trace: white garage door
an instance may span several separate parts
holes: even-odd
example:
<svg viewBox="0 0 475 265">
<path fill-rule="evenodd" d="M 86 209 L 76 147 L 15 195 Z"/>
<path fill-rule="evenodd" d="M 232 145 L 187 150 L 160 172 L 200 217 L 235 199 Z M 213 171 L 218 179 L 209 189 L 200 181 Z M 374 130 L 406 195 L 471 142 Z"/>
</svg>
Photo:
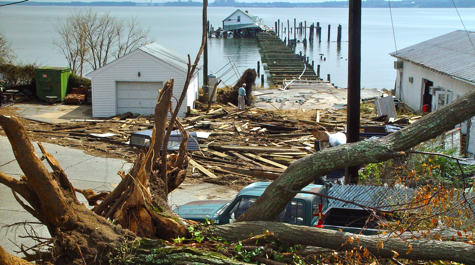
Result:
<svg viewBox="0 0 475 265">
<path fill-rule="evenodd" d="M 117 82 L 117 114 L 122 114 L 128 112 L 136 113 L 144 115 L 149 115 L 154 113 L 155 107 L 157 100 L 159 90 L 163 87 L 163 82 Z"/>
</svg>

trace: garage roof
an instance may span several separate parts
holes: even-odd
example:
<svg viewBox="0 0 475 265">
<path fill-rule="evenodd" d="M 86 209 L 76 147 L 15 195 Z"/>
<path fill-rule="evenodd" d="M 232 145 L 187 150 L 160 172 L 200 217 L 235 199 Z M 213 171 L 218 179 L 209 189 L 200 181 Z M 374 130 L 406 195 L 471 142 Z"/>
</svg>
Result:
<svg viewBox="0 0 475 265">
<path fill-rule="evenodd" d="M 115 60 L 109 63 L 104 66 L 89 73 L 85 76 L 91 78 L 105 69 L 111 67 L 116 64 L 120 63 L 120 61 L 132 54 L 139 52 L 144 52 L 160 60 L 186 74 L 188 71 L 188 58 L 157 43 L 151 43 L 131 52 L 130 53 Z M 202 68 L 198 65 L 194 75 Z"/>
<path fill-rule="evenodd" d="M 171 50 L 158 43 L 152 43 L 139 48 L 139 49 L 169 64 L 186 73 L 187 73 L 188 69 L 188 58 Z"/>
<path fill-rule="evenodd" d="M 432 39 L 431 39 L 389 54 L 397 58 L 408 61 L 421 66 L 426 67 L 451 76 L 452 77 L 468 83 L 475 83 L 475 32 L 469 31 L 458 30 Z"/>
</svg>

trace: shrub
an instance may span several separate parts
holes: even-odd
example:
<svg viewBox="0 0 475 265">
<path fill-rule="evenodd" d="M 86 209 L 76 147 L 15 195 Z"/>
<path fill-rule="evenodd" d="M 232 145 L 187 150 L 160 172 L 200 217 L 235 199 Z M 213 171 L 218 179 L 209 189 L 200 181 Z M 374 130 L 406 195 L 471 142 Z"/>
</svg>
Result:
<svg viewBox="0 0 475 265">
<path fill-rule="evenodd" d="M 68 82 L 69 92 L 71 88 L 78 88 L 82 85 L 88 88 L 90 88 L 91 84 L 91 80 L 87 78 L 83 77 L 80 76 L 73 73 L 72 73 L 69 78 Z"/>
</svg>

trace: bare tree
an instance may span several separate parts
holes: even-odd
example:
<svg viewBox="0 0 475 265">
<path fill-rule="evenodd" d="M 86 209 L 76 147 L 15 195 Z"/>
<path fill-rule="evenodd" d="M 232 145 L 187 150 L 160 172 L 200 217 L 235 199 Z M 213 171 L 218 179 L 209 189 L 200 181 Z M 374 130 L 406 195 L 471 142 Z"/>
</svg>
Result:
<svg viewBox="0 0 475 265">
<path fill-rule="evenodd" d="M 108 12 L 102 15 L 95 12 L 90 9 L 84 9 L 73 12 L 65 21 L 60 19 L 56 27 L 56 31 L 60 34 L 60 39 L 53 42 L 61 51 L 65 56 L 72 71 L 74 73 L 82 76 L 86 66 L 90 69 L 95 70 L 105 65 L 112 58 L 116 59 L 127 54 L 136 49 L 153 41 L 147 37 L 150 30 L 142 28 L 138 23 L 135 17 L 133 17 L 127 21 L 120 20 L 113 16 Z"/>
<path fill-rule="evenodd" d="M 72 73 L 82 76 L 84 69 L 84 64 L 87 60 L 90 52 L 86 45 L 87 23 L 86 19 L 82 11 L 75 12 L 65 20 L 59 20 L 55 27 L 60 36 L 60 40 L 54 40 L 53 44 L 60 49 L 67 61 Z"/>
<path fill-rule="evenodd" d="M 15 58 L 14 53 L 10 43 L 8 41 L 5 37 L 3 32 L 1 30 L 0 33 L 0 64 L 4 64 L 10 62 Z"/>
<path fill-rule="evenodd" d="M 152 41 L 146 37 L 150 33 L 150 29 L 145 29 L 139 26 L 136 16 L 127 21 L 124 34 L 119 35 L 118 44 L 118 49 L 113 57 L 118 58 L 127 54 L 143 45 L 151 43 Z"/>
</svg>

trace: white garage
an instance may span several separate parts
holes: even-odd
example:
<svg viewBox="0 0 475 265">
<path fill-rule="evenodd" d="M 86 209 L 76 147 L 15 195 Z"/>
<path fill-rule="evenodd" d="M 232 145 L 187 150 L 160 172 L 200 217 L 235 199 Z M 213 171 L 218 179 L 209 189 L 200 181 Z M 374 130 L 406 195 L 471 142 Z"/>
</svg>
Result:
<svg viewBox="0 0 475 265">
<path fill-rule="evenodd" d="M 122 114 L 128 112 L 137 113 L 142 115 L 146 115 L 154 112 L 155 106 L 157 99 L 158 95 L 158 91 L 163 87 L 163 82 L 117 82 L 117 114 Z"/>
<path fill-rule="evenodd" d="M 94 117 L 109 117 L 128 112 L 143 115 L 153 115 L 159 91 L 167 81 L 173 78 L 174 82 L 173 94 L 175 98 L 179 98 L 183 90 L 186 78 L 188 58 L 174 52 L 157 43 L 153 43 L 136 50 L 88 74 L 87 77 L 91 78 L 92 88 L 92 108 Z M 185 100 L 179 112 L 178 117 L 184 117 L 187 106 L 194 107 L 193 104 L 198 97 L 199 81 L 196 73 L 189 84 Z M 176 107 L 176 101 L 172 103 Z"/>
</svg>

